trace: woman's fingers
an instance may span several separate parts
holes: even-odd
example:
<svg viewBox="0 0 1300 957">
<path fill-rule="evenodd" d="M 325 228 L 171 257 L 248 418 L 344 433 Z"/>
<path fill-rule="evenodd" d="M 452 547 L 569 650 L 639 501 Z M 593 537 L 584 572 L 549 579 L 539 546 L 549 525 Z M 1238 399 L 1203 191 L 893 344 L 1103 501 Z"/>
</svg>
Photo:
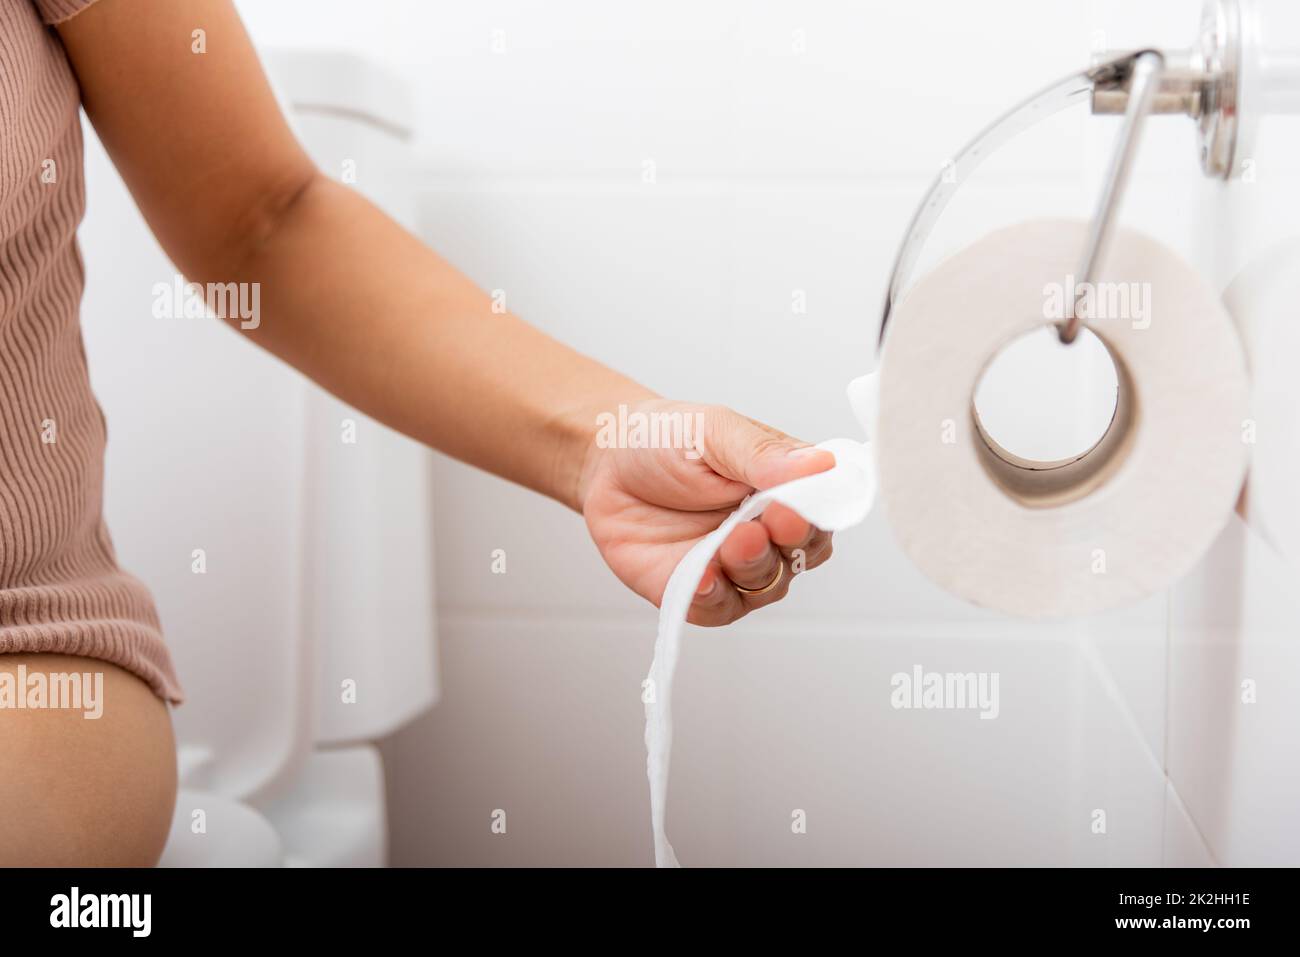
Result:
<svg viewBox="0 0 1300 957">
<path fill-rule="evenodd" d="M 786 595 L 794 574 L 821 565 L 831 554 L 831 535 L 815 528 L 787 507 L 773 502 L 758 520 L 741 523 L 727 538 L 699 584 L 688 618 L 691 624 L 711 626 L 730 623 L 751 610 L 778 601 Z M 764 592 L 760 595 L 744 594 L 737 588 Z"/>
<path fill-rule="evenodd" d="M 778 548 L 792 570 L 796 573 L 814 568 L 826 561 L 831 555 L 831 535 L 814 527 L 791 509 L 779 503 L 773 503 L 764 510 L 761 520 L 771 540 Z"/>
<path fill-rule="evenodd" d="M 727 624 L 743 616 L 748 610 L 744 602 L 715 559 L 708 567 L 699 585 L 687 618 L 688 623 L 704 626 L 718 626 Z"/>
<path fill-rule="evenodd" d="M 728 578 L 738 587 L 763 594 L 751 594 L 739 593 L 747 608 L 761 607 L 783 598 L 789 588 L 789 570 L 783 567 L 783 557 L 771 541 L 764 525 L 757 520 L 740 524 L 724 542 L 718 553 L 719 564 Z"/>
<path fill-rule="evenodd" d="M 765 510 L 760 519 L 767 531 L 772 542 L 782 549 L 790 549 L 807 546 L 813 536 L 814 528 L 794 511 L 778 502 L 772 502 Z"/>
<path fill-rule="evenodd" d="M 781 555 L 773 545 L 764 526 L 759 521 L 750 521 L 739 524 L 727 538 L 719 550 L 718 556 L 722 569 L 731 581 L 742 588 L 755 591 L 763 589 L 775 580 L 780 570 Z"/>
</svg>

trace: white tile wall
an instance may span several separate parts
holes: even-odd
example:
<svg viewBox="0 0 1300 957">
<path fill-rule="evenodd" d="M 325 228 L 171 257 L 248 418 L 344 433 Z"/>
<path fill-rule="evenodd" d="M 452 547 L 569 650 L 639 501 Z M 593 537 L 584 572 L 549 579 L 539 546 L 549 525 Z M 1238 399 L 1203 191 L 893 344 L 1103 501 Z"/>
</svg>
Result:
<svg viewBox="0 0 1300 957">
<path fill-rule="evenodd" d="M 1234 520 L 1203 563 L 1174 591 L 1169 668 L 1170 713 L 1167 761 L 1172 783 L 1213 856 L 1222 864 L 1293 865 L 1300 854 L 1296 812 L 1300 805 L 1300 768 L 1295 740 L 1297 703 L 1300 699 L 1300 602 L 1295 594 L 1295 572 L 1241 522 Z"/>
<path fill-rule="evenodd" d="M 362 19 L 351 3 L 240 4 L 260 42 L 344 45 L 381 56 L 415 82 L 421 109 L 421 228 L 427 240 L 486 287 L 506 289 L 509 306 L 551 333 L 675 396 L 727 403 L 809 439 L 854 432 L 841 384 L 870 366 L 880 299 L 895 245 L 915 202 L 942 161 L 1003 109 L 1086 60 L 1092 48 L 1189 43 L 1196 30 L 1198 0 L 972 3 L 724 2 L 372 3 Z M 1248 582 L 1263 604 L 1244 627 L 1229 600 L 1247 552 L 1252 575 L 1258 546 L 1227 538 L 1197 579 L 1176 593 L 1172 628 L 1163 594 L 1137 609 L 1074 625 L 1031 627 L 968 608 L 930 585 L 901 557 L 879 516 L 841 538 L 835 563 L 800 583 L 786 603 L 722 633 L 691 633 L 682 665 L 670 826 L 685 863 L 1072 863 L 1101 865 L 1295 860 L 1295 766 L 1279 730 L 1295 723 L 1295 645 L 1270 629 L 1287 589 Z M 644 864 L 651 861 L 638 688 L 649 659 L 654 611 L 618 587 L 564 509 L 445 459 L 438 463 L 437 536 L 444 697 L 437 709 L 386 743 L 396 863 Z M 1225 189 L 1200 178 L 1188 121 L 1162 117 L 1150 123 L 1123 220 L 1168 242 L 1222 285 L 1269 239 L 1295 231 L 1290 152 L 1260 153 L 1257 181 Z M 1080 215 L 1089 211 L 1117 122 L 1073 112 L 1016 139 L 963 190 L 935 233 L 927 263 L 1003 223 L 1038 215 Z M 937 670 L 1000 671 L 1004 712 L 997 721 L 889 708 L 888 675 L 918 663 Z M 1246 712 L 1230 699 L 1241 668 L 1262 676 L 1261 704 Z M 790 834 L 791 809 L 808 810 L 808 835 Z M 508 836 L 489 833 L 493 809 L 509 811 Z M 491 549 L 507 550 L 508 574 L 490 574 Z M 792 290 L 806 291 L 808 314 L 791 314 Z M 1295 127 L 1278 123 L 1271 142 L 1292 143 Z M 1106 811 L 1106 834 L 1092 831 L 1095 810 Z"/>
</svg>

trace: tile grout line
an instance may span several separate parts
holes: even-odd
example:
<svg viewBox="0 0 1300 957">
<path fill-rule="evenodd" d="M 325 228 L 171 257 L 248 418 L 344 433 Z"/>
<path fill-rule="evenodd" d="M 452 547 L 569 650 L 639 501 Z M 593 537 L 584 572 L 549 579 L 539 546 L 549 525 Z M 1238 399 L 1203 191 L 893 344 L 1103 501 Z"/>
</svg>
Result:
<svg viewBox="0 0 1300 957">
<path fill-rule="evenodd" d="M 1166 594 L 1165 663 L 1165 699 L 1162 749 L 1164 753 L 1163 771 L 1166 788 L 1162 822 L 1162 867 L 1167 866 L 1167 846 L 1169 801 L 1171 796 L 1176 800 L 1185 820 L 1190 824 L 1206 855 L 1215 867 L 1222 866 L 1199 824 L 1183 799 L 1169 772 L 1169 730 L 1171 722 L 1170 690 L 1172 681 L 1173 591 L 1171 587 Z"/>
</svg>

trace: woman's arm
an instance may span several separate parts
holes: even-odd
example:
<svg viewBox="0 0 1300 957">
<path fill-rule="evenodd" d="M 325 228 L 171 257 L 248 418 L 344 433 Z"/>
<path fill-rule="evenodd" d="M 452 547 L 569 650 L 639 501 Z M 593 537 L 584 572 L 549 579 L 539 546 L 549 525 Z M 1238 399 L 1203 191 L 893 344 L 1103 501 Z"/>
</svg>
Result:
<svg viewBox="0 0 1300 957">
<path fill-rule="evenodd" d="M 102 0 L 59 28 L 83 91 L 85 109 L 157 238 L 182 272 L 193 282 L 260 283 L 261 323 L 244 334 L 352 404 L 409 436 L 578 508 L 578 472 L 598 411 L 649 397 L 652 392 L 562 345 L 511 315 L 493 313 L 489 297 L 358 193 L 319 174 L 284 122 L 241 23 L 228 0 Z M 192 53 L 192 31 L 205 30 L 206 53 Z"/>
<path fill-rule="evenodd" d="M 831 466 L 828 452 L 787 457 L 801 443 L 728 410 L 666 403 L 649 390 L 544 335 L 512 315 L 493 313 L 490 299 L 460 273 L 354 191 L 319 174 L 279 113 L 253 48 L 229 0 L 100 0 L 58 28 L 80 83 L 85 109 L 158 240 L 190 281 L 260 284 L 260 322 L 242 333 L 359 409 L 414 438 L 582 510 L 597 546 L 621 581 L 657 604 L 676 561 L 751 491 Z M 725 543 L 691 615 L 697 623 L 720 624 L 782 597 L 792 576 L 779 576 L 782 560 L 798 568 L 813 568 L 830 553 L 829 538 L 775 505 L 761 520 L 738 528 Z M 597 416 L 621 408 L 690 418 L 703 426 L 703 457 L 672 449 L 610 449 L 596 444 Z M 193 34 L 203 30 L 203 52 L 195 52 Z M 732 585 L 764 591 L 751 596 Z"/>
</svg>

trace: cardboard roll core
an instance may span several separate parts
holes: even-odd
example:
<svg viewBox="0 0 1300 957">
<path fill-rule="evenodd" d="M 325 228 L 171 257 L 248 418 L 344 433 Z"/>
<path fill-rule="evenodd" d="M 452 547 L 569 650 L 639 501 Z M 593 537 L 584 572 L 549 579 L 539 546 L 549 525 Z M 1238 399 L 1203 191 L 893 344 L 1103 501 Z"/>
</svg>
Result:
<svg viewBox="0 0 1300 957">
<path fill-rule="evenodd" d="M 1135 387 L 1125 364 L 1101 333 L 1092 328 L 1093 333 L 1105 348 L 1116 373 L 1116 402 L 1109 424 L 1100 438 L 1090 447 L 1077 455 L 1050 461 L 1028 459 L 1007 450 L 994 439 L 981 421 L 973 395 L 970 405 L 971 417 L 980 441 L 976 445 L 978 456 L 985 471 L 999 488 L 1013 500 L 1029 508 L 1057 507 L 1083 498 L 1100 488 L 1119 468 L 1132 444 L 1138 421 L 1138 404 Z M 992 354 L 977 378 L 977 387 L 993 361 L 1006 348 L 1007 342 Z"/>
</svg>

